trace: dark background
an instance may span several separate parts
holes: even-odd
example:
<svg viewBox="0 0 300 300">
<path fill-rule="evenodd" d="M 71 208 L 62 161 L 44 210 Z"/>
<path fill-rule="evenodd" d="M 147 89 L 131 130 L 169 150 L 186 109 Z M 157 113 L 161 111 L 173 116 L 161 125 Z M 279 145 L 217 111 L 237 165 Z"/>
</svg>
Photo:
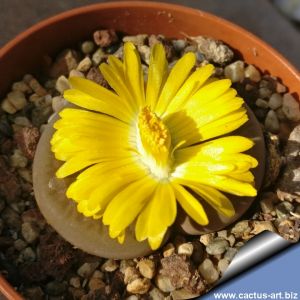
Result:
<svg viewBox="0 0 300 300">
<path fill-rule="evenodd" d="M 299 69 L 300 67 L 300 32 L 285 18 L 273 6 L 271 0 L 170 0 L 165 2 L 180 4 L 204 10 L 234 22 L 247 29 L 267 42 L 279 51 L 291 62 Z M 85 5 L 109 1 L 93 0 L 0 0 L 0 47 L 10 40 L 20 32 L 41 20 L 58 13 L 73 8 Z"/>
</svg>

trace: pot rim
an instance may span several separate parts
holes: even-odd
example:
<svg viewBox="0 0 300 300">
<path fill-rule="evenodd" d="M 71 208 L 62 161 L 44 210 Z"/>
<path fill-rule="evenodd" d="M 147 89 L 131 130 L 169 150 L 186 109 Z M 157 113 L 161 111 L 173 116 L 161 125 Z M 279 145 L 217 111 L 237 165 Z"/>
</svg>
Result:
<svg viewBox="0 0 300 300">
<path fill-rule="evenodd" d="M 221 26 L 225 26 L 231 30 L 233 34 L 239 32 L 250 40 L 254 42 L 254 44 L 258 44 L 263 48 L 270 51 L 279 62 L 300 82 L 300 75 L 297 69 L 277 50 L 256 36 L 240 26 L 233 23 L 227 20 L 204 11 L 182 5 L 152 1 L 112 1 L 114 2 L 99 3 L 80 7 L 65 11 L 43 20 L 23 31 L 13 38 L 2 47 L 0 49 L 0 60 L 2 59 L 20 43 L 36 32 L 40 31 L 53 24 L 79 15 L 88 14 L 93 11 L 101 9 L 102 10 L 114 8 L 123 8 L 129 9 L 134 7 L 137 8 L 148 8 L 166 10 L 166 11 L 170 10 L 187 13 L 188 14 L 206 18 Z M 0 292 L 9 300 L 20 300 L 24 299 L 2 275 L 0 275 Z"/>
<path fill-rule="evenodd" d="M 114 2 L 100 3 L 74 8 L 45 19 L 32 26 L 20 33 L 14 38 L 13 38 L 2 47 L 0 49 L 0 59 L 3 57 L 15 47 L 17 47 L 19 43 L 27 38 L 27 37 L 44 28 L 59 21 L 73 17 L 77 15 L 88 14 L 88 13 L 101 8 L 102 10 L 108 8 L 125 8 L 129 9 L 131 7 L 144 8 L 144 7 L 156 9 L 159 7 L 163 10 L 175 10 L 207 18 L 216 23 L 222 26 L 225 26 L 229 28 L 234 32 L 240 32 L 249 39 L 255 41 L 255 43 L 259 43 L 261 47 L 271 50 L 276 58 L 300 81 L 300 75 L 296 67 L 291 64 L 280 52 L 264 41 L 242 27 L 222 18 L 201 10 L 181 5 L 176 4 L 152 1 L 151 2 L 145 1 L 112 1 Z"/>
</svg>

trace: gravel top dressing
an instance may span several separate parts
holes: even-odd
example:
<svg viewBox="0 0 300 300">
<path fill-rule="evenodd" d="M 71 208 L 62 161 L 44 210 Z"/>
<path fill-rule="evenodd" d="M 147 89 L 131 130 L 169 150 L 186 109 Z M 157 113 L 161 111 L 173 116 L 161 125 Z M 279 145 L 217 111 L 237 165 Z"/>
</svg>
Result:
<svg viewBox="0 0 300 300">
<path fill-rule="evenodd" d="M 12 84 L 11 90 L 2 101 L 0 120 L 0 271 L 9 282 L 27 299 L 76 299 L 139 300 L 186 299 L 206 293 L 223 274 L 237 252 L 250 238 L 266 230 L 278 233 L 284 238 L 298 243 L 300 235 L 300 161 L 299 157 L 300 141 L 300 107 L 292 92 L 288 91 L 283 82 L 269 74 L 264 74 L 253 65 L 249 65 L 236 56 L 229 46 L 210 38 L 200 36 L 183 39 L 168 39 L 163 36 L 145 35 L 125 36 L 112 30 L 99 30 L 94 33 L 90 41 L 83 41 L 76 47 L 64 50 L 54 58 L 48 58 L 47 70 L 40 76 L 24 75 L 23 79 Z M 240 96 L 254 113 L 263 130 L 266 144 L 266 168 L 263 185 L 258 194 L 257 199 L 244 216 L 237 222 L 221 231 L 199 235 L 188 235 L 175 230 L 171 232 L 166 244 L 148 256 L 120 260 L 106 259 L 94 256 L 75 248 L 61 237 L 44 219 L 37 206 L 33 192 L 32 171 L 32 164 L 39 139 L 47 123 L 51 121 L 54 115 L 68 104 L 61 94 L 70 87 L 68 77 L 81 77 L 89 79 L 109 89 L 110 87 L 97 67 L 112 54 L 122 59 L 124 42 L 132 42 L 137 48 L 142 59 L 143 68 L 146 73 L 150 58 L 150 50 L 153 45 L 161 42 L 165 49 L 169 65 L 173 67 L 175 63 L 184 53 L 195 52 L 197 59 L 196 66 L 202 66 L 212 63 L 215 67 L 215 78 L 229 78 Z M 56 185 L 55 179 L 50 185 Z"/>
</svg>

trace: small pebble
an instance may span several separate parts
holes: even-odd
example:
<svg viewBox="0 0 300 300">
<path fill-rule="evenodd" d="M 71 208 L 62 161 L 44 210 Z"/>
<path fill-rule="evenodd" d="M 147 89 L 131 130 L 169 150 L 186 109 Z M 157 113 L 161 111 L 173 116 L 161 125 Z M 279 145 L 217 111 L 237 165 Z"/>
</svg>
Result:
<svg viewBox="0 0 300 300">
<path fill-rule="evenodd" d="M 52 98 L 52 107 L 54 112 L 58 112 L 62 110 L 66 106 L 68 102 L 61 96 L 57 96 Z"/>
<path fill-rule="evenodd" d="M 6 97 L 2 102 L 1 105 L 2 110 L 7 113 L 10 114 L 14 114 L 18 111 L 17 110 Z"/>
<path fill-rule="evenodd" d="M 89 290 L 93 291 L 103 289 L 105 288 L 105 284 L 102 279 L 94 277 L 92 277 L 89 281 L 88 285 L 89 289 Z"/>
<path fill-rule="evenodd" d="M 22 257 L 24 261 L 31 262 L 35 261 L 36 259 L 36 254 L 31 247 L 27 247 L 20 252 L 20 256 Z"/>
<path fill-rule="evenodd" d="M 219 260 L 218 264 L 218 268 L 219 272 L 223 275 L 227 269 L 229 265 L 229 261 L 228 260 L 224 258 L 224 259 Z"/>
<path fill-rule="evenodd" d="M 23 93 L 27 93 L 27 94 L 32 92 L 32 89 L 23 81 L 18 81 L 20 82 L 15 82 L 12 86 L 12 90 L 14 91 L 18 91 Z"/>
<path fill-rule="evenodd" d="M 14 153 L 13 154 L 10 158 L 11 167 L 12 166 L 18 168 L 25 168 L 27 166 L 28 162 L 28 160 L 19 149 L 15 149 Z"/>
<path fill-rule="evenodd" d="M 21 116 L 19 116 L 15 118 L 14 121 L 15 124 L 18 125 L 25 127 L 29 127 L 33 125 L 31 124 L 30 120 L 27 117 Z"/>
<path fill-rule="evenodd" d="M 79 63 L 76 69 L 78 71 L 83 72 L 87 72 L 91 67 L 92 65 L 92 61 L 88 56 L 86 57 L 82 60 Z"/>
<path fill-rule="evenodd" d="M 276 114 L 279 120 L 281 121 L 285 121 L 287 119 L 285 114 L 281 106 L 280 108 L 279 108 L 276 110 Z"/>
<path fill-rule="evenodd" d="M 146 277 L 144 278 L 152 279 L 154 277 L 155 271 L 155 265 L 154 261 L 153 261 L 149 259 L 143 259 L 138 262 L 137 267 L 139 270 L 142 276 Z"/>
<path fill-rule="evenodd" d="M 137 34 L 139 35 L 129 36 L 124 36 L 122 40 L 124 41 L 122 42 L 131 42 L 136 46 L 140 46 L 145 45 L 146 41 L 146 40 L 148 37 L 148 35 L 146 34 Z"/>
<path fill-rule="evenodd" d="M 13 91 L 7 94 L 7 99 L 14 108 L 18 111 L 22 109 L 26 106 L 27 102 L 27 101 L 25 97 L 24 93 L 23 93 L 19 91 Z"/>
<path fill-rule="evenodd" d="M 242 61 L 237 61 L 225 67 L 224 71 L 225 77 L 230 79 L 233 83 L 238 82 L 242 82 L 244 79 L 244 62 Z"/>
<path fill-rule="evenodd" d="M 124 272 L 124 280 L 125 284 L 127 284 L 140 277 L 140 274 L 136 268 L 130 266 L 126 268 Z"/>
<path fill-rule="evenodd" d="M 85 78 L 84 74 L 81 72 L 77 70 L 71 70 L 69 74 L 69 78 L 74 77 L 76 77 Z"/>
<path fill-rule="evenodd" d="M 107 260 L 101 267 L 102 272 L 103 271 L 110 272 L 114 272 L 119 266 L 116 260 L 111 259 Z"/>
<path fill-rule="evenodd" d="M 103 52 L 102 48 L 98 48 L 100 49 L 97 49 L 95 53 L 94 53 L 92 57 L 92 61 L 95 66 L 98 66 L 100 63 L 104 58 L 105 57 L 105 53 Z"/>
<path fill-rule="evenodd" d="M 281 93 L 281 94 L 286 92 L 287 90 L 287 89 L 284 85 L 277 81 L 276 84 L 276 91 L 277 93 Z"/>
<path fill-rule="evenodd" d="M 267 115 L 265 121 L 264 125 L 265 125 L 266 130 L 270 131 L 272 133 L 278 133 L 279 131 L 279 122 L 278 118 L 276 114 L 273 110 L 270 110 Z"/>
<path fill-rule="evenodd" d="M 163 251 L 163 255 L 164 257 L 168 257 L 174 254 L 175 252 L 175 247 L 172 243 L 168 243 L 164 248 Z"/>
<path fill-rule="evenodd" d="M 30 222 L 26 222 L 22 224 L 22 235 L 27 243 L 32 243 L 36 241 L 38 239 L 40 231 L 39 227 L 35 224 Z"/>
<path fill-rule="evenodd" d="M 200 238 L 200 242 L 206 246 L 213 240 L 214 236 L 214 234 L 213 233 L 209 233 L 207 234 L 201 235 Z"/>
<path fill-rule="evenodd" d="M 129 267 L 133 267 L 135 266 L 135 262 L 133 260 L 127 259 L 126 260 L 124 259 L 120 261 L 120 264 L 119 269 L 122 274 L 124 274 L 126 269 Z"/>
<path fill-rule="evenodd" d="M 266 87 L 261 87 L 263 88 L 259 88 L 258 93 L 259 97 L 264 98 L 262 99 L 267 99 L 271 97 L 272 93 L 272 89 L 271 91 L 270 89 Z"/>
<path fill-rule="evenodd" d="M 97 45 L 101 47 L 107 47 L 114 43 L 118 41 L 118 37 L 115 30 L 111 29 L 106 29 L 108 30 L 101 30 L 95 31 L 93 35 L 94 41 L 96 44 Z"/>
<path fill-rule="evenodd" d="M 235 226 L 231 229 L 231 233 L 235 235 L 236 239 L 237 238 L 243 237 L 246 234 L 250 232 L 251 230 L 249 226 L 249 223 L 246 219 L 235 224 Z"/>
<path fill-rule="evenodd" d="M 276 195 L 274 193 L 270 192 L 268 193 L 264 193 L 262 196 L 262 200 L 261 198 L 260 204 L 262 211 L 267 214 L 271 213 L 274 209 L 274 204 L 276 200 Z"/>
<path fill-rule="evenodd" d="M 165 296 L 164 295 L 158 288 L 155 287 L 153 288 L 149 291 L 149 294 L 152 300 L 165 300 Z"/>
<path fill-rule="evenodd" d="M 187 41 L 182 39 L 177 39 L 179 40 L 173 40 L 172 43 L 174 48 L 177 52 L 181 52 L 186 46 L 187 45 Z"/>
<path fill-rule="evenodd" d="M 229 247 L 228 241 L 224 239 L 220 238 L 216 238 L 208 244 L 206 248 L 206 252 L 211 255 L 216 255 L 223 254 Z"/>
<path fill-rule="evenodd" d="M 80 277 L 76 276 L 75 277 L 71 277 L 69 281 L 69 284 L 74 287 L 76 288 L 80 288 L 81 286 L 81 284 Z"/>
<path fill-rule="evenodd" d="M 14 241 L 14 246 L 17 251 L 20 251 L 26 248 L 27 244 L 26 242 L 21 239 L 18 239 Z"/>
<path fill-rule="evenodd" d="M 283 102 L 282 109 L 288 119 L 295 122 L 300 121 L 300 111 L 299 102 L 290 94 L 288 93 L 283 96 Z"/>
<path fill-rule="evenodd" d="M 145 278 L 137 278 L 128 284 L 126 288 L 129 293 L 140 294 L 146 294 L 148 291 L 151 285 L 151 281 L 149 279 Z"/>
<path fill-rule="evenodd" d="M 177 251 L 178 254 L 185 255 L 189 257 L 193 254 L 193 244 L 191 243 L 184 243 L 180 245 L 179 244 Z"/>
<path fill-rule="evenodd" d="M 24 79 L 28 84 L 33 91 L 39 96 L 44 96 L 48 93 L 47 92 L 41 85 L 33 76 L 29 75 L 27 75 L 27 78 L 25 75 Z"/>
<path fill-rule="evenodd" d="M 99 262 L 87 263 L 87 262 L 83 264 L 78 268 L 77 273 L 80 277 L 87 278 L 88 278 L 92 275 L 95 270 L 99 265 Z"/>
<path fill-rule="evenodd" d="M 269 106 L 269 105 L 267 101 L 260 98 L 258 98 L 255 103 L 257 107 L 264 108 L 268 108 Z"/>
<path fill-rule="evenodd" d="M 268 104 L 271 109 L 275 110 L 282 106 L 283 100 L 282 96 L 280 94 L 276 93 L 275 93 L 273 94 L 272 94 L 269 100 Z"/>
<path fill-rule="evenodd" d="M 135 295 L 130 295 L 130 296 L 125 299 L 127 300 L 139 300 L 139 297 Z M 163 298 L 162 300 L 164 300 Z"/>
<path fill-rule="evenodd" d="M 283 219 L 289 216 L 291 214 L 289 213 L 294 211 L 294 207 L 293 204 L 287 201 L 283 201 L 277 205 L 275 210 L 277 215 L 279 219 Z"/>
<path fill-rule="evenodd" d="M 59 296 L 63 294 L 65 292 L 66 286 L 63 282 L 55 281 L 48 282 L 45 288 L 46 293 L 50 295 L 51 296 Z"/>
<path fill-rule="evenodd" d="M 225 254 L 224 255 L 224 259 L 229 260 L 227 261 L 231 262 L 238 251 L 236 250 L 238 249 L 232 248 L 228 248 Z"/>
<path fill-rule="evenodd" d="M 272 222 L 268 221 L 254 221 L 252 225 L 253 225 L 254 228 L 253 229 L 251 232 L 253 234 L 257 235 L 262 232 L 265 231 L 275 232 L 276 231 L 274 226 L 273 226 Z"/>
<path fill-rule="evenodd" d="M 199 271 L 200 273 L 209 284 L 213 283 L 217 281 L 219 277 L 219 273 L 218 272 L 214 266 L 211 260 L 207 258 L 208 259 L 205 259 L 199 267 Z"/>
<path fill-rule="evenodd" d="M 62 94 L 63 94 L 64 91 L 70 89 L 71 87 L 69 82 L 67 78 L 63 75 L 61 76 L 57 79 L 55 87 L 58 92 Z"/>
<path fill-rule="evenodd" d="M 256 67 L 252 65 L 248 65 L 245 69 L 245 78 L 248 78 L 254 82 L 259 82 L 261 79 L 261 75 L 259 71 Z"/>
<path fill-rule="evenodd" d="M 94 43 L 91 41 L 86 41 L 82 43 L 81 46 L 81 51 L 85 54 L 89 54 L 93 52 L 95 47 Z"/>
<path fill-rule="evenodd" d="M 155 281 L 157 286 L 161 291 L 166 293 L 171 292 L 175 290 L 175 287 L 173 286 L 170 278 L 164 275 L 158 274 L 155 279 Z"/>
<path fill-rule="evenodd" d="M 150 61 L 150 47 L 146 45 L 141 45 L 143 46 L 139 46 L 138 49 L 139 52 L 143 61 L 147 64 L 149 65 Z"/>
</svg>

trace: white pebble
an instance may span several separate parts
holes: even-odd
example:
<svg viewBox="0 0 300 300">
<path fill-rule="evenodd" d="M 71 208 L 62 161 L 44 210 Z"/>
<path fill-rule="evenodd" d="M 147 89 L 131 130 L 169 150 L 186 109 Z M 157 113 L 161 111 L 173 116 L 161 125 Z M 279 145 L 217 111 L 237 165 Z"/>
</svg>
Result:
<svg viewBox="0 0 300 300">
<path fill-rule="evenodd" d="M 248 78 L 254 82 L 259 82 L 261 79 L 261 75 L 258 69 L 256 68 L 252 65 L 248 65 L 245 69 L 245 77 Z"/>
<path fill-rule="evenodd" d="M 178 251 L 177 249 L 178 254 L 186 255 L 187 256 L 191 256 L 193 253 L 193 244 L 191 243 L 184 243 L 178 246 Z"/>
<path fill-rule="evenodd" d="M 52 107 L 54 112 L 58 112 L 62 110 L 67 104 L 68 102 L 61 96 L 57 96 L 52 98 Z"/>
<path fill-rule="evenodd" d="M 225 67 L 224 71 L 225 77 L 230 79 L 233 82 L 242 82 L 244 79 L 244 62 L 242 61 L 237 61 Z"/>
<path fill-rule="evenodd" d="M 300 120 L 300 110 L 299 103 L 291 94 L 287 93 L 283 96 L 283 103 L 282 107 L 283 111 L 288 119 L 296 122 Z"/>
<path fill-rule="evenodd" d="M 213 283 L 218 280 L 219 276 L 219 274 L 215 267 L 210 259 L 205 259 L 199 267 L 199 271 L 200 273 L 208 283 Z"/>
<path fill-rule="evenodd" d="M 66 77 L 62 75 L 63 76 L 61 76 L 57 79 L 55 87 L 58 92 L 63 93 L 65 90 L 70 89 L 70 84 L 67 78 Z"/>
<path fill-rule="evenodd" d="M 69 78 L 74 77 L 79 77 L 83 78 L 85 77 L 83 73 L 77 70 L 73 70 L 75 69 L 71 70 L 69 74 Z"/>
<path fill-rule="evenodd" d="M 273 133 L 278 133 L 279 129 L 279 121 L 276 114 L 273 110 L 270 110 L 267 115 L 265 121 L 265 128 L 269 131 Z"/>
<path fill-rule="evenodd" d="M 92 65 L 92 61 L 91 60 L 88 56 L 86 57 L 82 60 L 79 63 L 76 69 L 77 71 L 84 72 L 88 71 Z"/>
<path fill-rule="evenodd" d="M 23 127 L 30 127 L 32 125 L 28 118 L 21 116 L 19 116 L 15 118 L 14 121 L 15 124 Z"/>
</svg>

